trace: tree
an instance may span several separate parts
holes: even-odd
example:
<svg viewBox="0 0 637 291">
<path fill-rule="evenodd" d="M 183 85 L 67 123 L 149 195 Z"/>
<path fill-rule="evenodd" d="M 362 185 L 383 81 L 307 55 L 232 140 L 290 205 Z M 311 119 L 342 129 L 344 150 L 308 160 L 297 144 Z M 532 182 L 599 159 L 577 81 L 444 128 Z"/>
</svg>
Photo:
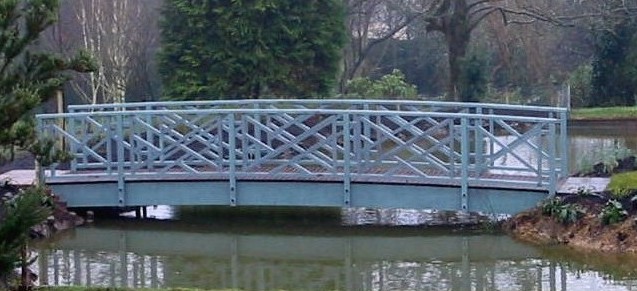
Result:
<svg viewBox="0 0 637 291">
<path fill-rule="evenodd" d="M 44 190 L 36 187 L 31 187 L 13 197 L 13 199 L 4 205 L 0 204 L 0 287 L 9 285 L 8 278 L 12 271 L 19 267 L 23 267 L 29 263 L 29 256 L 26 250 L 26 246 L 30 238 L 29 235 L 31 228 L 45 220 L 51 213 L 51 208 L 48 206 Z M 22 287 L 26 286 L 25 278 L 23 278 Z M 27 274 L 23 271 L 23 276 Z"/>
<path fill-rule="evenodd" d="M 637 64 L 637 22 L 633 14 L 626 10 L 620 9 L 609 19 L 603 24 L 604 29 L 593 31 L 597 38 L 592 68 L 591 84 L 594 98 L 590 99 L 589 106 L 635 106 L 637 91 L 637 72 L 635 68 Z M 614 8 L 623 7 L 624 2 L 616 1 L 610 1 L 615 3 Z"/>
<path fill-rule="evenodd" d="M 343 71 L 341 78 L 341 91 L 346 90 L 347 81 L 367 75 L 376 67 L 371 60 L 380 61 L 390 40 L 403 36 L 407 27 L 422 15 L 422 11 L 427 11 L 425 8 L 414 9 L 412 0 L 346 0 L 346 24 L 349 40 L 344 48 Z M 371 53 L 379 47 L 382 53 L 374 58 Z"/>
<path fill-rule="evenodd" d="M 157 7 L 157 1 L 151 0 L 72 0 L 63 2 L 72 7 L 74 14 L 74 21 L 65 28 L 72 31 L 78 39 L 70 39 L 76 46 L 91 53 L 96 59 L 98 65 L 96 71 L 86 74 L 80 74 L 71 83 L 74 89 L 82 98 L 87 103 L 111 102 L 124 103 L 131 87 L 134 76 L 148 67 L 147 48 L 154 48 L 158 38 L 153 25 L 156 18 L 154 11 Z"/>
<path fill-rule="evenodd" d="M 469 101 L 459 94 L 465 91 L 461 78 L 463 61 L 467 55 L 472 33 L 482 21 L 491 15 L 496 14 L 500 15 L 502 20 L 506 24 L 516 23 L 525 24 L 541 21 L 557 24 L 561 24 L 559 18 L 549 16 L 545 10 L 525 4 L 517 5 L 515 1 L 497 0 L 435 0 L 437 4 L 425 18 L 428 31 L 435 31 L 443 33 L 447 47 L 449 68 L 448 93 L 454 101 Z"/>
<path fill-rule="evenodd" d="M 0 8 L 0 147 L 6 148 L 15 146 L 28 149 L 36 147 L 33 124 L 27 113 L 30 113 L 43 102 L 53 97 L 53 93 L 69 78 L 63 73 L 68 70 L 83 71 L 89 71 L 94 67 L 91 57 L 85 53 L 81 53 L 70 59 L 64 59 L 48 53 L 38 51 L 34 48 L 37 43 L 40 34 L 56 21 L 58 2 L 50 0 L 11 0 L 2 2 Z"/>
<path fill-rule="evenodd" d="M 52 143 L 48 141 L 38 141 L 36 137 L 31 115 L 36 107 L 53 96 L 67 78 L 63 73 L 68 70 L 85 71 L 94 68 L 90 56 L 81 53 L 68 60 L 45 52 L 37 51 L 36 47 L 40 34 L 56 21 L 58 2 L 53 0 L 7 0 L 0 2 L 0 148 L 4 149 L 16 146 L 35 152 L 37 160 L 47 163 L 50 157 Z M 48 214 L 40 209 L 42 189 L 33 188 L 17 198 L 14 204 L 2 209 L 0 217 L 0 276 L 6 275 L 7 269 L 16 265 L 16 258 L 23 257 L 29 227 L 43 220 Z M 38 200 L 35 206 L 33 200 Z"/>
<path fill-rule="evenodd" d="M 175 100 L 219 98 L 258 98 L 262 96 L 294 97 L 321 96 L 329 94 L 334 88 L 341 56 L 341 49 L 345 39 L 342 1 L 336 0 L 314 1 L 272 0 L 239 1 L 217 0 L 192 1 L 182 0 L 167 0 L 163 6 L 162 39 L 160 58 L 160 70 L 163 80 L 163 98 Z"/>
</svg>

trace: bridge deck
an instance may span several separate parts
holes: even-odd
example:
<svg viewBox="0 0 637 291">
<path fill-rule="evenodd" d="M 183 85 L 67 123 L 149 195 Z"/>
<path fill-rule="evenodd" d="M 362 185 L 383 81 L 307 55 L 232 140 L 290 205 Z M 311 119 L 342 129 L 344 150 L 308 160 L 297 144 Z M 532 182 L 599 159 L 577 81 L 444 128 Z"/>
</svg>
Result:
<svg viewBox="0 0 637 291">
<path fill-rule="evenodd" d="M 459 186 L 462 182 L 460 177 L 444 177 L 444 172 L 430 170 L 425 173 L 429 178 L 425 179 L 412 177 L 408 171 L 398 171 L 392 176 L 383 175 L 385 169 L 380 168 L 370 168 L 364 171 L 360 171 L 350 179 L 350 183 L 383 184 L 421 185 Z M 308 176 L 294 175 L 300 170 L 290 167 L 285 169 L 280 173 L 271 175 L 270 170 L 274 167 L 260 167 L 252 172 L 238 172 L 233 175 L 237 181 L 255 181 L 272 182 L 277 181 L 300 182 L 330 182 L 343 183 L 343 173 L 324 172 L 321 175 L 321 169 L 317 168 L 313 170 L 314 175 Z M 471 187 L 514 189 L 522 190 L 541 191 L 545 190 L 545 186 L 536 184 L 537 178 L 530 176 L 483 173 L 478 175 L 473 174 L 477 181 L 470 183 Z M 141 171 L 131 175 L 124 176 L 126 181 L 150 181 L 228 181 L 232 174 L 228 171 L 219 172 L 189 173 L 178 171 L 173 171 L 158 175 L 154 172 L 147 172 Z M 63 169 L 47 179 L 47 183 L 52 184 L 92 183 L 101 182 L 117 182 L 118 176 L 95 171 L 82 171 L 71 174 Z"/>
</svg>

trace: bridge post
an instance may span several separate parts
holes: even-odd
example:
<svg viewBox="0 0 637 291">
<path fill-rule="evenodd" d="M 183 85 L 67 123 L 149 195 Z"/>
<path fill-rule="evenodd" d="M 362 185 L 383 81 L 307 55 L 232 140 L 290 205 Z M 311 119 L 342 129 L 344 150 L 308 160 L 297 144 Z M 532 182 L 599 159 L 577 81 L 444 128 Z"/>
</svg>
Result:
<svg viewBox="0 0 637 291">
<path fill-rule="evenodd" d="M 229 149 L 228 147 L 229 153 L 229 201 L 231 206 L 236 206 L 236 143 L 235 113 L 230 113 L 227 117 L 228 123 Z"/>
<path fill-rule="evenodd" d="M 557 147 L 556 140 L 556 128 L 555 123 L 551 122 L 549 125 L 549 130 L 550 132 L 548 149 L 549 153 L 548 165 L 549 169 L 549 195 L 552 196 L 556 194 L 557 186 L 557 181 L 556 160 L 557 159 L 556 152 Z"/>
<path fill-rule="evenodd" d="M 568 133 L 567 135 L 568 129 L 567 123 L 568 117 L 568 111 L 560 112 L 560 144 L 561 148 L 560 153 L 560 159 L 561 163 L 560 172 L 560 177 L 567 177 L 569 174 L 569 157 L 568 152 L 569 148 L 568 139 Z"/>
<path fill-rule="evenodd" d="M 342 129 L 343 139 L 343 161 L 344 165 L 343 180 L 343 193 L 344 197 L 343 199 L 344 207 L 349 207 L 350 205 L 351 195 L 350 191 L 351 185 L 351 160 L 350 156 L 352 151 L 351 146 L 351 130 L 350 114 L 345 113 L 342 115 L 343 119 L 343 125 Z"/>
<path fill-rule="evenodd" d="M 468 188 L 469 172 L 468 174 L 470 148 L 469 143 L 468 122 L 467 117 L 462 117 L 461 120 L 461 195 L 460 199 L 461 203 L 461 211 L 468 211 Z"/>
<path fill-rule="evenodd" d="M 126 206 L 125 195 L 124 167 L 125 152 L 124 154 L 124 146 L 123 142 L 124 140 L 123 136 L 124 132 L 123 127 L 123 111 L 116 114 L 116 131 L 117 139 L 116 137 L 117 145 L 117 160 L 118 194 L 118 200 L 119 206 Z"/>
<path fill-rule="evenodd" d="M 483 172 L 484 168 L 484 146 L 483 142 L 484 136 L 482 132 L 483 120 L 482 118 L 478 118 L 473 121 L 473 126 L 475 142 L 475 159 L 474 164 L 476 168 L 477 174 L 479 175 Z M 476 107 L 476 114 L 483 115 L 482 107 Z"/>
</svg>

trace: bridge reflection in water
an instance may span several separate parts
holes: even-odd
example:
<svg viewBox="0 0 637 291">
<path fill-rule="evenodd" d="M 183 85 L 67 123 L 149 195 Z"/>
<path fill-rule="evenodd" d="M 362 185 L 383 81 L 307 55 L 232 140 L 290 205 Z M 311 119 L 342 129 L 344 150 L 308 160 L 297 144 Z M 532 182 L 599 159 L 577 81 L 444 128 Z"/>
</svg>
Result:
<svg viewBox="0 0 637 291">
<path fill-rule="evenodd" d="M 515 242 L 506 236 L 488 235 L 452 235 L 420 236 L 408 234 L 378 236 L 329 234 L 250 234 L 141 230 L 111 228 L 81 228 L 76 230 L 73 237 L 54 244 L 52 250 L 41 249 L 38 265 L 40 284 L 101 286 L 230 288 L 248 290 L 580 290 L 572 284 L 595 289 L 603 288 L 608 283 L 596 276 L 568 271 L 562 266 L 541 258 L 536 249 Z"/>
</svg>

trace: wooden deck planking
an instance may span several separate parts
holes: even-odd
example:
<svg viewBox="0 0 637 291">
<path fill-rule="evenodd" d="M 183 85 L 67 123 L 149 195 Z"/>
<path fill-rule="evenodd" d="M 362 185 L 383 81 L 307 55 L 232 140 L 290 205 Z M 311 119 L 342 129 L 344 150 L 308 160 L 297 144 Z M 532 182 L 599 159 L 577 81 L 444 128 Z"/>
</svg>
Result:
<svg viewBox="0 0 637 291">
<path fill-rule="evenodd" d="M 360 170 L 352 172 L 350 183 L 381 184 L 426 185 L 433 185 L 455 187 L 462 185 L 460 175 L 450 176 L 442 171 L 429 170 L 425 172 L 426 177 L 422 176 L 414 176 L 413 171 L 396 171 L 393 176 L 383 176 L 384 170 L 379 167 L 369 167 L 364 171 Z M 343 173 L 323 170 L 315 168 L 311 169 L 311 174 L 299 175 L 299 170 L 291 167 L 275 173 L 268 172 L 275 167 L 261 167 L 258 172 L 235 172 L 236 181 L 251 181 L 274 182 L 278 181 L 343 183 Z M 517 175 L 494 174 L 486 173 L 479 175 L 474 173 L 470 176 L 469 187 L 541 191 L 545 189 L 545 180 L 543 185 L 538 185 L 537 177 Z M 218 181 L 229 180 L 231 174 L 227 171 L 209 171 L 197 173 L 190 173 L 178 171 L 168 171 L 157 176 L 157 172 L 140 171 L 125 175 L 125 181 L 129 182 L 154 181 L 158 182 L 165 181 Z M 58 171 L 56 177 L 47 177 L 47 183 L 54 184 L 66 184 L 112 182 L 117 181 L 116 171 L 111 174 L 97 171 L 82 171 L 68 175 L 66 171 Z"/>
</svg>

